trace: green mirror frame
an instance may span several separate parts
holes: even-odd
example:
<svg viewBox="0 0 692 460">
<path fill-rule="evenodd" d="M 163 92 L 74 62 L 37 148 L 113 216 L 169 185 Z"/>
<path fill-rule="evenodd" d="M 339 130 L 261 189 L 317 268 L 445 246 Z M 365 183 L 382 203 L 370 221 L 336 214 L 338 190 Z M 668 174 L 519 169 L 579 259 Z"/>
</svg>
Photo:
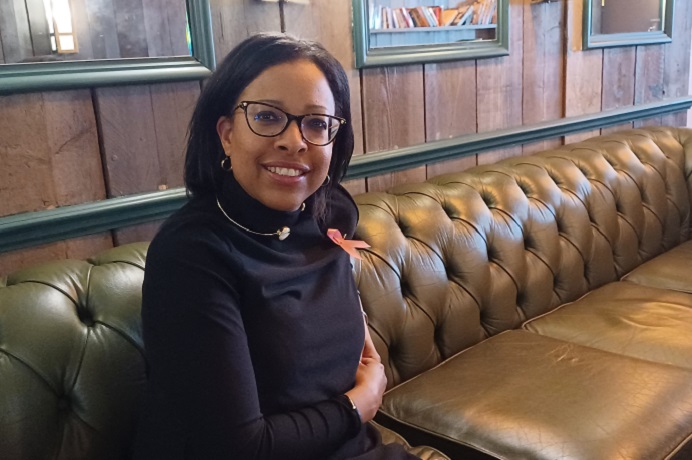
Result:
<svg viewBox="0 0 692 460">
<path fill-rule="evenodd" d="M 355 57 L 355 64 L 357 68 L 406 64 L 426 63 L 505 56 L 509 54 L 509 0 L 498 0 L 497 25 L 495 40 L 471 41 L 463 41 L 441 44 L 370 48 L 370 37 L 368 11 L 368 0 L 353 0 L 353 26 Z"/>
<path fill-rule="evenodd" d="M 655 44 L 668 43 L 672 41 L 674 0 L 660 0 L 661 4 L 661 12 L 663 16 L 663 30 L 656 32 L 644 32 L 624 33 L 602 34 L 592 34 L 592 21 L 593 17 L 592 4 L 591 0 L 584 0 L 583 29 L 583 49 L 590 49 L 612 47 Z"/>
<path fill-rule="evenodd" d="M 215 66 L 215 60 L 209 0 L 186 0 L 192 47 L 192 56 L 159 57 L 155 58 L 135 58 L 12 64 L 0 64 L 0 95 L 27 92 L 74 89 L 88 87 L 108 86 L 130 84 L 143 84 L 202 79 L 210 75 Z"/>
</svg>

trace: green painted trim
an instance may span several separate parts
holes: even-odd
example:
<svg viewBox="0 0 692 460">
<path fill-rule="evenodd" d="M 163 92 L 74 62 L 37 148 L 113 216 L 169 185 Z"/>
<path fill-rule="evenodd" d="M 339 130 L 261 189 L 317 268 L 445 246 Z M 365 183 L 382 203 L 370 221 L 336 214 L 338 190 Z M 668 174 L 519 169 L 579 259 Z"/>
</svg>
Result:
<svg viewBox="0 0 692 460">
<path fill-rule="evenodd" d="M 353 31 L 355 58 L 355 64 L 357 68 L 408 64 L 413 64 L 505 56 L 509 54 L 509 0 L 499 0 L 498 23 L 496 30 L 496 40 L 472 41 L 463 41 L 440 45 L 427 45 L 396 47 L 370 48 L 368 21 L 368 0 L 353 0 Z"/>
<path fill-rule="evenodd" d="M 182 56 L 174 57 L 76 61 L 67 61 L 39 63 L 4 64 L 0 66 L 0 95 L 39 91 L 77 89 L 79 88 L 131 84 L 143 84 L 202 79 L 208 77 L 215 66 L 209 0 L 187 0 L 191 35 L 193 46 L 193 53 L 191 57 Z"/>
<path fill-rule="evenodd" d="M 674 0 L 661 0 L 661 12 L 663 16 L 663 30 L 658 32 L 616 33 L 618 34 L 593 34 L 591 25 L 593 12 L 592 7 L 592 0 L 584 0 L 583 27 L 582 41 L 584 50 L 589 49 L 656 44 L 668 43 L 672 41 L 673 32 Z"/>
<path fill-rule="evenodd" d="M 355 179 L 374 176 L 461 157 L 495 149 L 504 148 L 544 140 L 588 130 L 616 125 L 639 119 L 668 114 L 689 109 L 692 105 L 692 96 L 676 99 L 620 108 L 592 114 L 565 118 L 507 129 L 467 135 L 398 149 L 356 156 L 350 162 L 346 178 Z"/>
<path fill-rule="evenodd" d="M 190 24 L 190 30 L 192 46 L 192 57 L 198 61 L 207 71 L 208 76 L 216 66 L 212 26 L 211 12 L 209 0 L 187 0 L 188 16 Z"/>
<path fill-rule="evenodd" d="M 85 235 L 100 233 L 114 229 L 165 218 L 185 203 L 186 197 L 184 189 L 175 189 L 167 191 L 113 198 L 96 202 L 61 207 L 56 209 L 26 213 L 0 218 L 0 253 L 13 250 Z"/>
<path fill-rule="evenodd" d="M 619 124 L 645 118 L 686 110 L 692 107 L 692 96 L 596 113 L 485 133 L 474 134 L 392 150 L 356 156 L 350 163 L 346 179 L 363 178 L 475 154 L 481 152 L 549 139 L 578 132 Z M 186 196 L 183 188 L 109 199 L 97 202 L 63 207 L 50 210 L 31 212 L 0 218 L 0 253 L 65 239 L 93 234 L 146 222 L 163 219 L 186 202 Z"/>
</svg>

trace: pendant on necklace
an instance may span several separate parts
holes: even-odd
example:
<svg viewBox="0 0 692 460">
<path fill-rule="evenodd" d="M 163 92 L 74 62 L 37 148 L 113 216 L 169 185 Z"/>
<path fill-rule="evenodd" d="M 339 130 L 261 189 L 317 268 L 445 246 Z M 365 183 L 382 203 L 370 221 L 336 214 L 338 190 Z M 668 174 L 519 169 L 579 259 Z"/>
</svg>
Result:
<svg viewBox="0 0 692 460">
<path fill-rule="evenodd" d="M 282 241 L 286 239 L 290 234 L 290 228 L 288 227 L 283 227 L 283 228 L 278 231 L 277 230 L 278 239 Z"/>
</svg>

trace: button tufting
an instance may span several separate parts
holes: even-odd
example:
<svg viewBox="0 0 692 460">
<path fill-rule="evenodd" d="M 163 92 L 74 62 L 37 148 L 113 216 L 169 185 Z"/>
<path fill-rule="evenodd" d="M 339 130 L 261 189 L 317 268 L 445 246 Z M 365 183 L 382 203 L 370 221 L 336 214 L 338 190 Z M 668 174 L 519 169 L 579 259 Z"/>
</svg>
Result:
<svg viewBox="0 0 692 460">
<path fill-rule="evenodd" d="M 82 306 L 78 309 L 77 313 L 79 320 L 88 327 L 93 327 L 95 323 L 94 319 L 91 312 L 88 308 Z"/>
<path fill-rule="evenodd" d="M 58 399 L 58 410 L 61 411 L 65 411 L 69 409 L 70 409 L 70 401 L 66 397 L 62 397 Z"/>
</svg>

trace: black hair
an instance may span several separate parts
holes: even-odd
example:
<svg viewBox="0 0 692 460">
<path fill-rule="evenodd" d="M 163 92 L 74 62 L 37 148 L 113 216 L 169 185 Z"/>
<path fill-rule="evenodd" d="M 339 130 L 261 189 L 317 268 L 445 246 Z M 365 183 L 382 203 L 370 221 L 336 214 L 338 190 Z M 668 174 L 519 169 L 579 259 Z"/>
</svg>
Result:
<svg viewBox="0 0 692 460">
<path fill-rule="evenodd" d="M 350 105 L 350 93 L 347 75 L 339 62 L 319 43 L 294 37 L 288 34 L 270 33 L 260 33 L 246 39 L 229 52 L 206 83 L 195 108 L 189 127 L 185 164 L 184 178 L 188 195 L 197 196 L 220 193 L 225 173 L 219 166 L 225 154 L 216 130 L 217 120 L 223 116 L 230 116 L 243 90 L 264 71 L 273 66 L 297 60 L 309 60 L 319 68 L 326 78 L 334 98 L 336 116 L 346 119 L 346 124 L 341 126 L 334 141 L 328 175 L 331 179 L 329 183 L 319 188 L 316 193 L 313 211 L 318 217 L 324 217 L 327 197 L 344 176 L 352 155 L 354 144 Z"/>
</svg>

